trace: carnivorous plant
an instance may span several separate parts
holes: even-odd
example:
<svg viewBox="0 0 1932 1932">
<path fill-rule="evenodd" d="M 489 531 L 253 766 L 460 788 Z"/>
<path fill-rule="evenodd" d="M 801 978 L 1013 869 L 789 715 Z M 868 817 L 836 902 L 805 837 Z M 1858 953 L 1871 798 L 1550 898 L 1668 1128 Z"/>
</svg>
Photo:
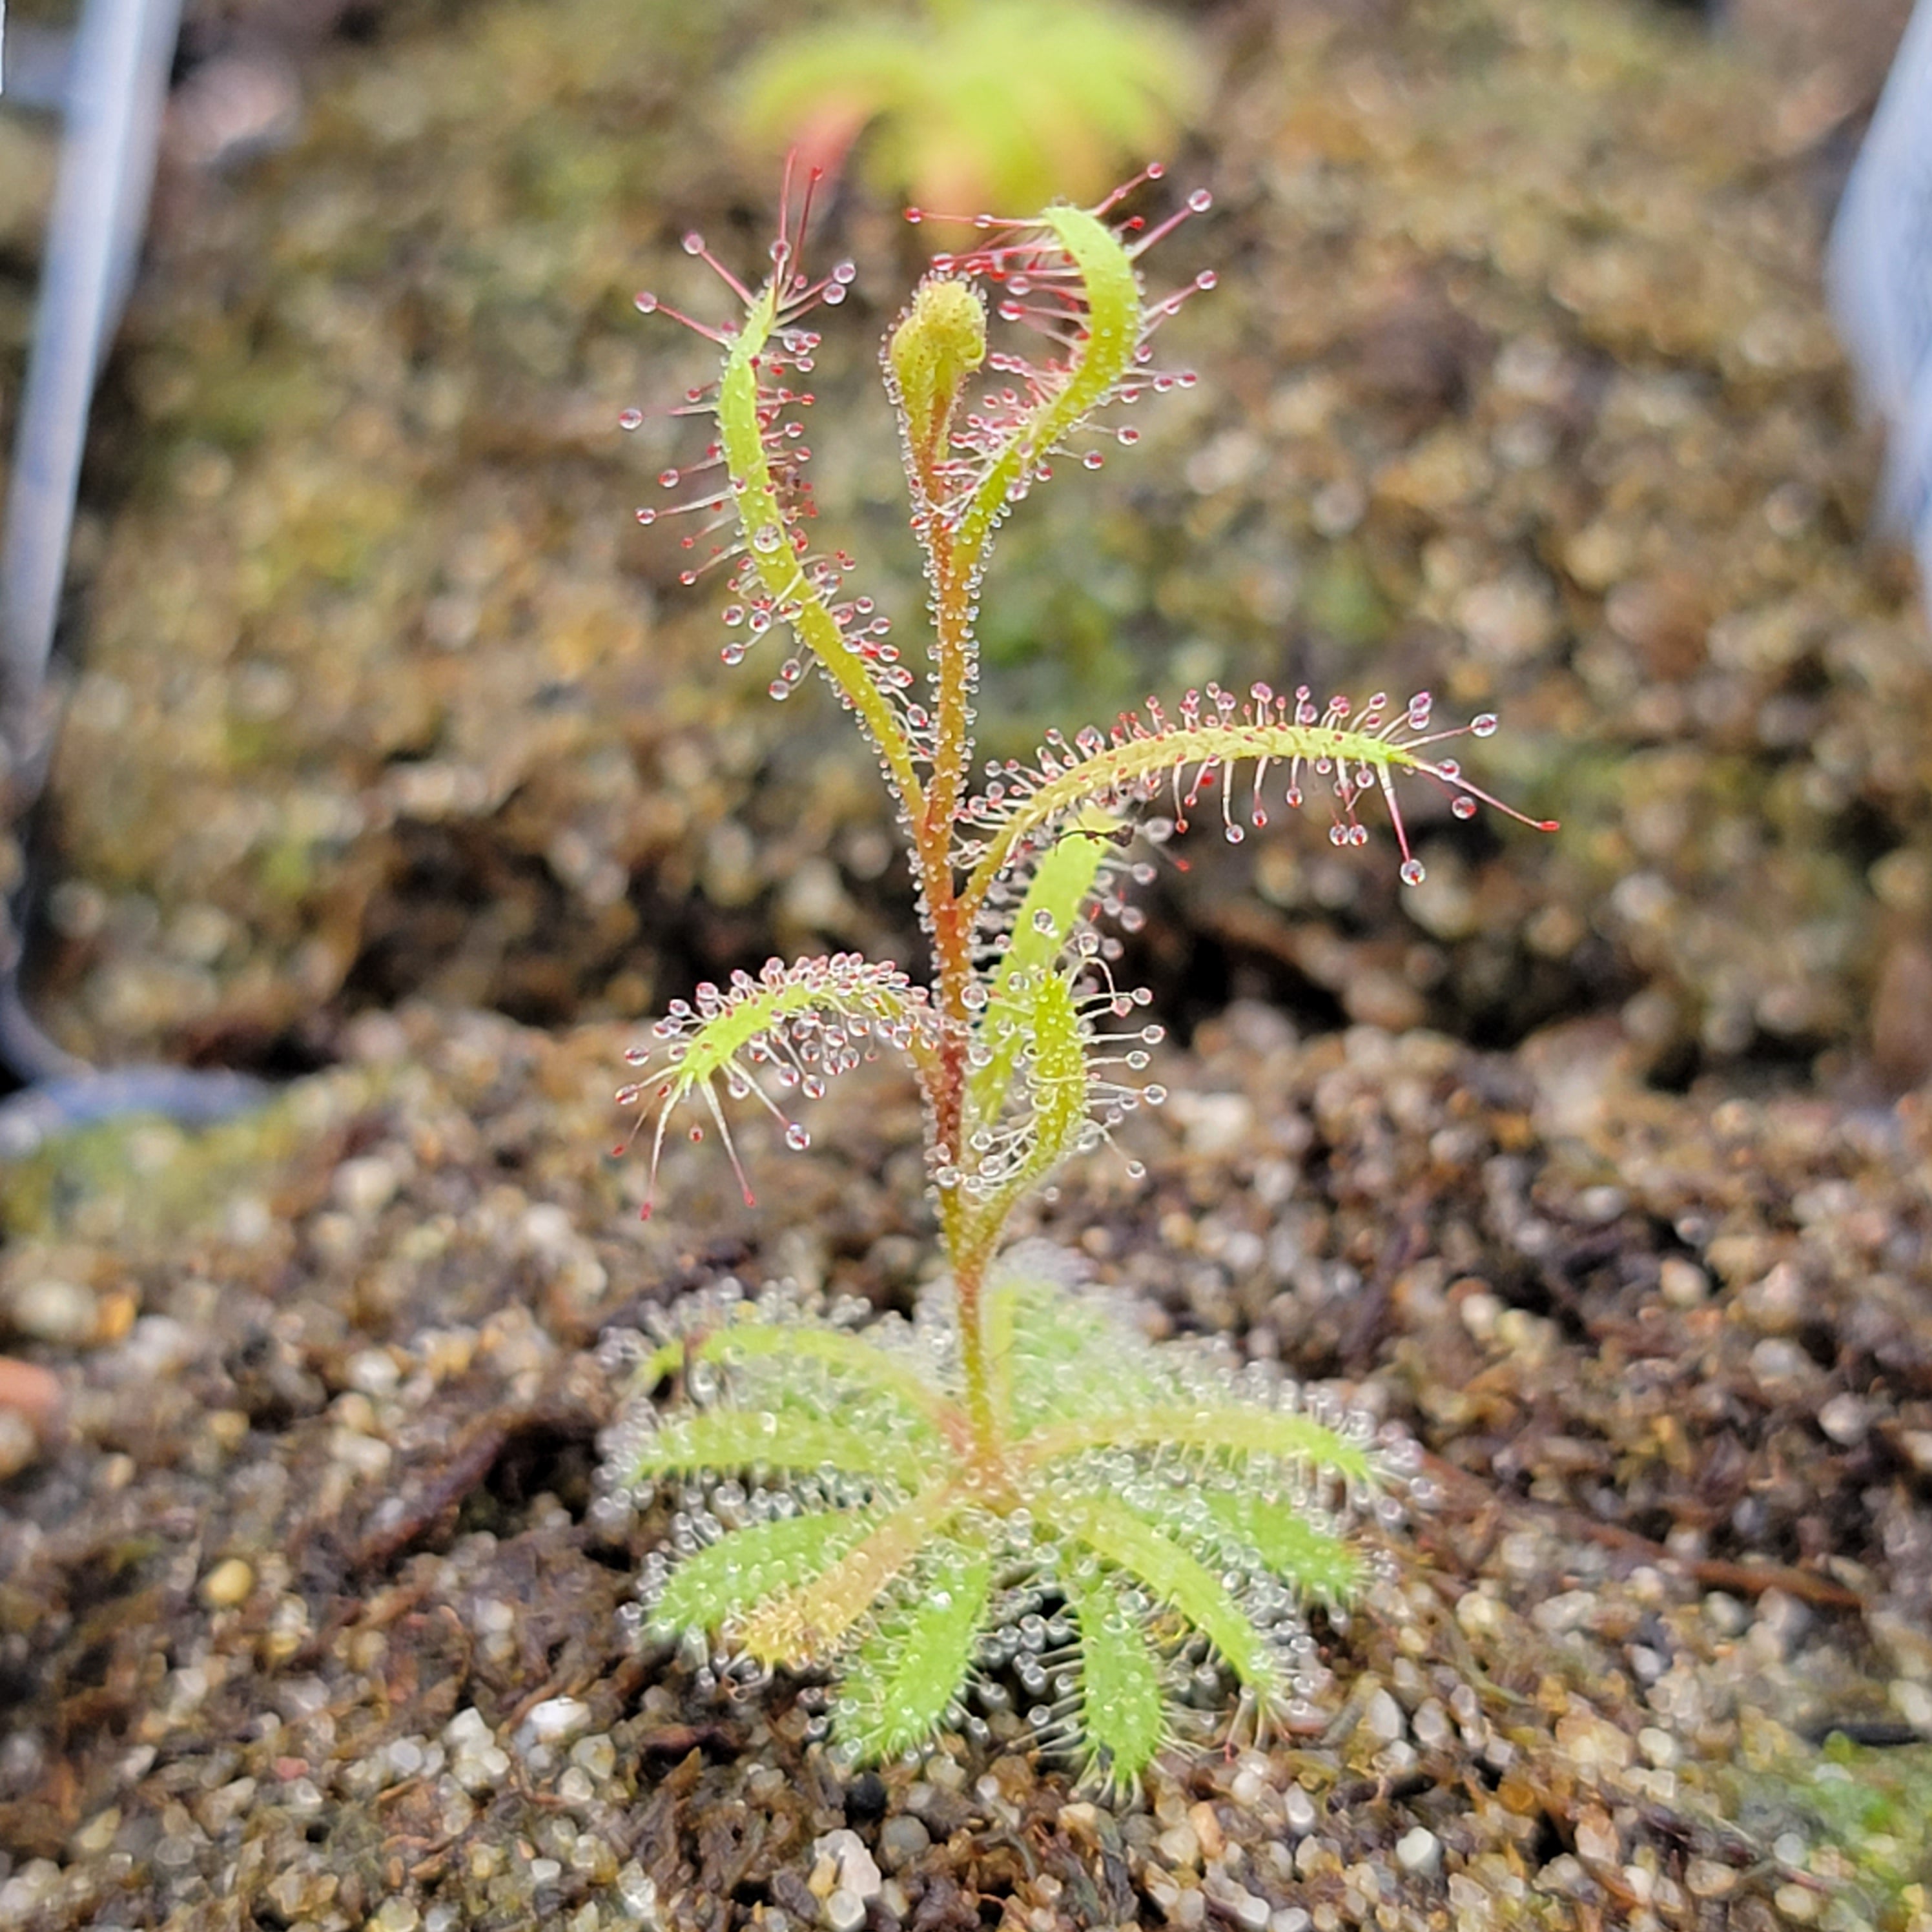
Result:
<svg viewBox="0 0 1932 1932">
<path fill-rule="evenodd" d="M 1148 869 L 1135 843 L 1210 815 L 1232 841 L 1306 802 L 1324 809 L 1338 847 L 1366 844 L 1365 802 L 1386 807 L 1406 883 L 1419 882 L 1397 784 L 1420 777 L 1445 789 L 1459 817 L 1495 800 L 1466 776 L 1449 748 L 1495 730 L 1493 717 L 1445 725 L 1424 693 L 1396 702 L 1208 688 L 1043 742 L 1032 760 L 975 768 L 976 617 L 994 537 L 1028 493 L 1061 466 L 1098 466 L 1100 442 L 1132 444 L 1133 406 L 1192 380 L 1157 364 L 1156 332 L 1212 274 L 1156 298 L 1142 280 L 1148 251 L 1209 198 L 1202 191 L 1152 226 L 1121 209 L 1153 170 L 1091 209 L 1056 204 L 1029 220 L 978 220 L 970 247 L 937 257 L 885 340 L 883 361 L 928 585 L 927 637 L 910 653 L 850 580 L 852 559 L 817 544 L 800 430 L 820 310 L 846 295 L 850 264 L 814 278 L 802 261 L 810 194 L 785 206 L 763 284 L 743 284 L 694 236 L 685 244 L 720 277 L 740 310 L 727 325 L 676 316 L 716 345 L 718 376 L 684 405 L 711 428 L 698 466 L 662 479 L 682 500 L 640 517 L 688 518 L 688 581 L 715 568 L 730 584 L 725 662 L 771 656 L 770 694 L 786 698 L 816 666 L 874 750 L 908 840 L 929 957 L 927 976 L 848 953 L 771 963 L 672 1006 L 621 1096 L 649 1134 L 652 1186 L 671 1120 L 715 1131 L 744 1183 L 729 1124 L 732 1103 L 761 1105 L 796 1148 L 808 1142 L 790 1103 L 882 1052 L 908 1060 L 922 1098 L 927 1178 L 946 1272 L 909 1320 L 727 1283 L 663 1316 L 655 1336 L 613 1338 L 633 1392 L 608 1442 L 607 1483 L 621 1502 L 668 1491 L 675 1514 L 640 1582 L 640 1620 L 689 1642 L 702 1668 L 744 1682 L 776 1670 L 830 1675 L 832 1737 L 857 1761 L 914 1750 L 945 1726 L 1030 1731 L 1104 1785 L 1136 1779 L 1208 1688 L 1232 1690 L 1238 1722 L 1259 1730 L 1292 1714 L 1320 1670 L 1305 1609 L 1348 1606 L 1370 1574 L 1359 1525 L 1399 1509 L 1414 1456 L 1405 1438 L 1258 1366 L 1237 1372 L 1205 1348 L 1153 1342 L 1044 1244 L 1005 1244 L 1016 1206 L 1160 1090 L 1141 1080 L 1160 1031 L 1114 973 L 1124 890 Z"/>
</svg>

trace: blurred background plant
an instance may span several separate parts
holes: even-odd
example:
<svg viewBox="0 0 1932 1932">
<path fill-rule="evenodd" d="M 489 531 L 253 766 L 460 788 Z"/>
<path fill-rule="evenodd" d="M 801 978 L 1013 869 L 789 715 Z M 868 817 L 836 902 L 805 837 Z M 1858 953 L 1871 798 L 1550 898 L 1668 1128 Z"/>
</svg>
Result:
<svg viewBox="0 0 1932 1932">
<path fill-rule="evenodd" d="M 1141 160 L 1165 153 L 1200 112 L 1208 95 L 1208 64 L 1190 33 L 1177 22 L 1102 1 L 926 0 L 921 8 L 832 18 L 770 41 L 740 76 L 740 125 L 749 144 L 763 154 L 797 147 L 805 160 L 836 176 L 856 147 L 860 173 L 876 190 L 952 212 L 1040 206 L 1054 196 L 1088 202 Z"/>
</svg>

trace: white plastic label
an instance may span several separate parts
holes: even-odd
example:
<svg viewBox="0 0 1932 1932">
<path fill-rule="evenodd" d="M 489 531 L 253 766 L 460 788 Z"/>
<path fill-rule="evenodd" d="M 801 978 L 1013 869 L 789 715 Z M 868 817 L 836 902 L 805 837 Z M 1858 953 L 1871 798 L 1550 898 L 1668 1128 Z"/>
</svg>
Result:
<svg viewBox="0 0 1932 1932">
<path fill-rule="evenodd" d="M 1888 424 L 1888 448 L 1882 513 L 1887 526 L 1910 539 L 1917 552 L 1927 598 L 1932 602 L 1932 0 L 1918 0 L 1834 220 L 1826 267 L 1832 310 L 1859 371 L 1867 398 Z"/>
</svg>

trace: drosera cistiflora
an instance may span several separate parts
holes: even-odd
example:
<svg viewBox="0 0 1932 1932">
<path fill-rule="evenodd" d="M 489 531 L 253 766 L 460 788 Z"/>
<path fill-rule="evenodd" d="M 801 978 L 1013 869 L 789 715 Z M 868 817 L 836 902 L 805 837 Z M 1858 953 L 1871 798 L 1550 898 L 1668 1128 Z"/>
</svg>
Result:
<svg viewBox="0 0 1932 1932">
<path fill-rule="evenodd" d="M 802 431 L 819 309 L 844 299 L 850 266 L 814 278 L 802 265 L 813 183 L 787 184 L 768 280 L 754 290 L 690 236 L 742 310 L 735 323 L 712 325 L 641 294 L 638 308 L 686 323 L 722 352 L 718 376 L 680 405 L 712 428 L 696 463 L 659 478 L 688 553 L 685 579 L 726 578 L 727 664 L 778 651 L 770 694 L 786 699 L 816 664 L 872 742 L 908 842 L 930 963 L 926 979 L 853 953 L 802 959 L 698 988 L 658 1022 L 620 1099 L 648 1131 L 652 1198 L 671 1119 L 695 1102 L 691 1138 L 715 1129 L 753 1202 L 728 1124 L 733 1103 L 762 1105 L 794 1148 L 808 1144 L 791 1106 L 887 1048 L 910 1062 L 922 1100 L 926 1173 L 946 1270 L 910 1318 L 729 1281 L 656 1316 L 653 1334 L 606 1338 L 630 1394 L 605 1444 L 605 1508 L 620 1514 L 662 1493 L 672 1504 L 668 1542 L 646 1558 L 634 1613 L 640 1627 L 686 1643 L 702 1675 L 742 1688 L 776 1670 L 830 1673 L 834 1748 L 868 1762 L 916 1750 L 949 1726 L 981 1733 L 1004 1710 L 1099 1784 L 1126 1787 L 1188 1724 L 1204 1677 L 1232 1690 L 1237 1732 L 1305 1720 L 1322 1670 L 1306 1611 L 1344 1612 L 1382 1558 L 1366 1526 L 1396 1520 L 1416 1484 L 1408 1438 L 1262 1364 L 1237 1369 L 1209 1346 L 1147 1341 L 1128 1310 L 1091 1292 L 1065 1254 L 1005 1238 L 1018 1204 L 1161 1090 L 1142 1078 L 1162 1031 L 1114 973 L 1144 838 L 1166 839 L 1208 815 L 1237 843 L 1282 808 L 1325 805 L 1337 847 L 1366 844 L 1366 800 L 1387 807 L 1406 884 L 1422 881 L 1396 786 L 1418 776 L 1444 790 L 1458 818 L 1486 805 L 1545 830 L 1472 781 L 1448 747 L 1495 731 L 1493 716 L 1443 724 L 1426 692 L 1398 701 L 1205 688 L 1042 742 L 1032 758 L 974 768 L 978 598 L 998 528 L 1061 458 L 1090 469 L 1135 429 L 1100 416 L 1192 382 L 1156 361 L 1156 332 L 1214 273 L 1150 298 L 1140 264 L 1160 240 L 1210 204 L 1204 190 L 1153 224 L 1126 208 L 1162 172 L 1152 166 L 1091 209 L 1056 205 L 1028 220 L 975 217 L 967 246 L 937 256 L 886 338 L 883 355 L 928 589 L 924 648 L 908 654 L 872 600 L 848 589 L 854 559 L 817 544 Z"/>
</svg>

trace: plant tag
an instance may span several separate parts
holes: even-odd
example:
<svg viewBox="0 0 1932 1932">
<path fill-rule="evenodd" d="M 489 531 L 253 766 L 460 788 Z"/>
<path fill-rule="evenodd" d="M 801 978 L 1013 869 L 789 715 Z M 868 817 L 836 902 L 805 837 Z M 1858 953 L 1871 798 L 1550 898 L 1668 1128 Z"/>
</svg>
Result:
<svg viewBox="0 0 1932 1932">
<path fill-rule="evenodd" d="M 1918 0 L 1835 218 L 1829 246 L 1826 275 L 1832 307 L 1856 364 L 1867 399 L 1887 423 L 1888 448 L 1880 517 L 1884 526 L 1910 539 L 1917 552 L 1928 602 L 1932 602 L 1932 0 Z"/>
</svg>

